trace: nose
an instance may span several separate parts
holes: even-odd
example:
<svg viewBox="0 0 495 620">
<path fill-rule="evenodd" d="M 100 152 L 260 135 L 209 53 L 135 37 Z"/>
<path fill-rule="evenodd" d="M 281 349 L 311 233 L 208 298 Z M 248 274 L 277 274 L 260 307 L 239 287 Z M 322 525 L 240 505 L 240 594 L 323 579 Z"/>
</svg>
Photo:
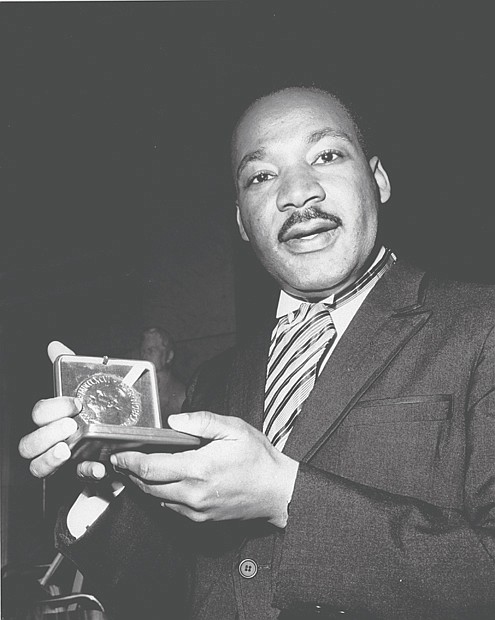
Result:
<svg viewBox="0 0 495 620">
<path fill-rule="evenodd" d="M 314 202 L 319 202 L 324 200 L 326 196 L 325 191 L 311 168 L 302 167 L 286 173 L 281 180 L 281 185 L 277 195 L 277 207 L 281 212 L 290 208 L 299 208 L 310 205 Z"/>
</svg>

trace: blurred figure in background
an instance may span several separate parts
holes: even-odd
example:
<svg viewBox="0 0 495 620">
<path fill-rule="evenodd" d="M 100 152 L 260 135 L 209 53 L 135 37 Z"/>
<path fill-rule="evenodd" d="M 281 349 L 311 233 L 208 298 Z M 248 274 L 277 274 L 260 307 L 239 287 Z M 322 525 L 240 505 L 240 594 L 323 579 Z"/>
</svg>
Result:
<svg viewBox="0 0 495 620">
<path fill-rule="evenodd" d="M 154 364 L 156 368 L 161 411 L 162 415 L 167 416 L 171 414 L 180 412 L 185 396 L 185 386 L 173 373 L 172 368 L 172 364 L 175 354 L 173 341 L 169 333 L 161 327 L 151 327 L 144 330 L 141 335 L 140 354 L 142 358 Z"/>
</svg>

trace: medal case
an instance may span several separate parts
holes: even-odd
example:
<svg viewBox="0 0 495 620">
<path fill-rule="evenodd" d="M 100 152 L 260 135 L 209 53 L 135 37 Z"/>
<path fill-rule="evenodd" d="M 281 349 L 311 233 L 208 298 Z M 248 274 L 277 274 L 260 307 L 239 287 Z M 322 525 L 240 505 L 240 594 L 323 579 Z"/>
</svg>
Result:
<svg viewBox="0 0 495 620">
<path fill-rule="evenodd" d="M 162 427 L 162 423 L 155 366 L 149 361 L 80 356 L 63 354 L 54 361 L 54 386 L 56 396 L 79 397 L 83 406 L 81 411 L 75 418 L 78 423 L 78 430 L 65 441 L 71 449 L 72 459 L 106 461 L 114 452 L 132 450 L 143 452 L 174 452 L 195 447 L 201 443 L 197 437 Z"/>
</svg>

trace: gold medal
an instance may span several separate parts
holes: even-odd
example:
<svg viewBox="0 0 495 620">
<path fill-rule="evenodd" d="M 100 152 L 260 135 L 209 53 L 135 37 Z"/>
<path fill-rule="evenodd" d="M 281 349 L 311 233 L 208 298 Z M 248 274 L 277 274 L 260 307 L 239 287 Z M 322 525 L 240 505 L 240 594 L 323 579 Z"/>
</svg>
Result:
<svg viewBox="0 0 495 620">
<path fill-rule="evenodd" d="M 95 423 L 126 426 L 135 426 L 141 415 L 141 401 L 140 394 L 131 386 L 124 382 L 122 378 L 112 374 L 99 372 L 87 377 L 76 387 L 75 394 L 83 403 L 83 408 L 79 415 L 86 423 Z"/>
</svg>

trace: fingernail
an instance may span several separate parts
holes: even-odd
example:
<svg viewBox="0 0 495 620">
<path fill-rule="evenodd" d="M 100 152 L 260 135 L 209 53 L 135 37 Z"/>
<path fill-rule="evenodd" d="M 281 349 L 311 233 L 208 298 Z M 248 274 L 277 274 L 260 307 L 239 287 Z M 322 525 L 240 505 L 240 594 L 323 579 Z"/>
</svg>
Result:
<svg viewBox="0 0 495 620">
<path fill-rule="evenodd" d="M 78 426 L 76 421 L 72 418 L 65 418 L 65 425 L 67 436 L 71 435 L 77 431 Z"/>
<path fill-rule="evenodd" d="M 117 465 L 118 461 L 116 456 L 115 455 L 111 455 L 110 457 L 110 461 L 113 466 Z"/>
<path fill-rule="evenodd" d="M 172 422 L 176 421 L 183 422 L 187 423 L 188 422 L 190 418 L 189 414 L 185 413 L 182 413 L 178 414 L 173 414 L 168 417 L 169 424 L 172 419 Z"/>
<path fill-rule="evenodd" d="M 54 453 L 53 453 L 56 459 L 61 460 L 65 460 L 70 457 L 70 450 L 66 443 L 62 442 L 56 445 L 54 449 Z"/>
<path fill-rule="evenodd" d="M 105 475 L 106 472 L 103 464 L 102 463 L 98 463 L 93 466 L 92 470 L 92 474 L 94 478 L 98 479 L 102 479 Z"/>
<path fill-rule="evenodd" d="M 74 404 L 77 409 L 78 413 L 79 412 L 81 411 L 83 407 L 83 403 L 82 402 L 79 398 L 75 397 L 73 400 Z"/>
</svg>

